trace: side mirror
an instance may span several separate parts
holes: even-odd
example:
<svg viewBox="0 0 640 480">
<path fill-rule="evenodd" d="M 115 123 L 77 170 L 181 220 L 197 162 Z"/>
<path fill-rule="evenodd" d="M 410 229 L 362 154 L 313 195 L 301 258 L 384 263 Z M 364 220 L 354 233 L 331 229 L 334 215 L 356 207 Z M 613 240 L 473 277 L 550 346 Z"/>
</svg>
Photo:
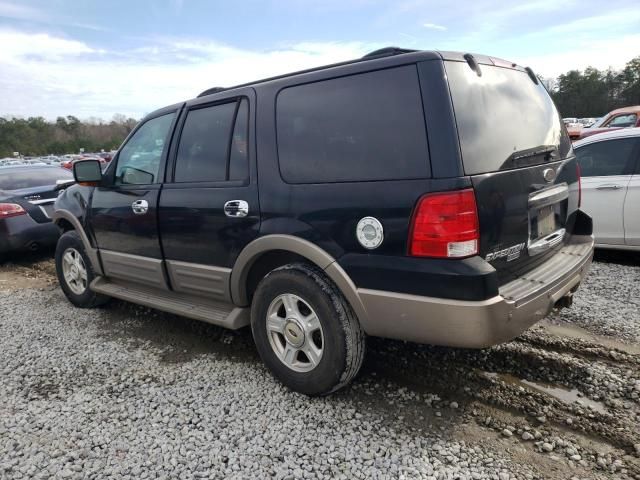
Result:
<svg viewBox="0 0 640 480">
<path fill-rule="evenodd" d="M 101 163 L 97 160 L 81 160 L 73 163 L 73 173 L 75 181 L 80 185 L 91 186 L 97 186 L 102 179 L 102 174 Z"/>
</svg>

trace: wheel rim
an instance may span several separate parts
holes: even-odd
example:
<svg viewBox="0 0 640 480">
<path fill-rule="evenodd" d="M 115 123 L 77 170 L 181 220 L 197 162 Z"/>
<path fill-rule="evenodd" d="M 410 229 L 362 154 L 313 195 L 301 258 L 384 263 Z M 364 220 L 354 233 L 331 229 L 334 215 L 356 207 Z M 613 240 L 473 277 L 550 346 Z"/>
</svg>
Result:
<svg viewBox="0 0 640 480">
<path fill-rule="evenodd" d="M 271 347 L 279 360 L 292 370 L 298 372 L 308 372 L 316 368 L 322 358 L 324 347 L 324 339 L 322 327 L 319 319 L 315 312 L 305 300 L 293 294 L 282 294 L 275 298 L 271 303 L 267 311 L 266 326 L 267 333 Z"/>
<path fill-rule="evenodd" d="M 75 294 L 80 295 L 86 291 L 87 287 L 87 270 L 81 254 L 74 248 L 67 248 L 63 254 L 62 259 L 62 270 L 65 281 L 70 290 Z"/>
</svg>

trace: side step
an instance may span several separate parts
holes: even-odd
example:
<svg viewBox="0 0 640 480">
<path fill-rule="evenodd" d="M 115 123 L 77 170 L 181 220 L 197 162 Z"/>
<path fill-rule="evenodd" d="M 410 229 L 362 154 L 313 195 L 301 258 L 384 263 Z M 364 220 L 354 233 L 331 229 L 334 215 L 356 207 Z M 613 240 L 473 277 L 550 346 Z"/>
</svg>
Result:
<svg viewBox="0 0 640 480">
<path fill-rule="evenodd" d="M 227 303 L 214 301 L 204 298 L 146 286 L 130 282 L 116 281 L 102 277 L 97 277 L 90 285 L 91 290 L 101 294 L 175 314 L 217 325 L 231 329 L 237 329 L 249 325 L 250 321 L 250 308 L 241 308 Z"/>
</svg>

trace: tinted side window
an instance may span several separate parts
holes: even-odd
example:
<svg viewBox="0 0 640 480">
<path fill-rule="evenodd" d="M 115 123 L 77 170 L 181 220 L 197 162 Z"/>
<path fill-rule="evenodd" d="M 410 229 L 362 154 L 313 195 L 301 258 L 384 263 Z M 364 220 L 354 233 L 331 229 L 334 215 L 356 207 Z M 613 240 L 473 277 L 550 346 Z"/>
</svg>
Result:
<svg viewBox="0 0 640 480">
<path fill-rule="evenodd" d="M 171 113 L 147 121 L 140 127 L 121 149 L 118 156 L 115 178 L 115 183 L 120 185 L 131 184 L 151 184 L 159 182 L 158 176 L 162 155 L 167 143 L 169 133 L 175 114 Z"/>
<path fill-rule="evenodd" d="M 622 175 L 629 174 L 632 167 L 633 160 L 632 155 L 634 149 L 638 144 L 638 139 L 634 138 L 627 138 L 623 139 L 608 140 L 590 144 L 580 147 L 576 149 L 576 155 L 581 169 L 581 173 L 583 177 Z"/>
<path fill-rule="evenodd" d="M 227 177 L 227 155 L 234 115 L 237 106 L 235 102 L 196 109 L 189 111 L 183 127 L 177 154 L 175 177 L 175 182 L 221 181 L 225 181 Z"/>
<path fill-rule="evenodd" d="M 291 183 L 312 183 L 404 179 L 430 177 L 430 170 L 425 125 L 416 67 L 414 65 L 328 80 L 284 89 L 277 97 L 277 134 L 280 169 L 283 179 Z"/>
<path fill-rule="evenodd" d="M 231 147 L 229 163 L 229 180 L 244 180 L 248 178 L 248 149 L 249 143 L 248 139 L 249 115 L 248 99 L 242 99 L 237 112 Z"/>
</svg>

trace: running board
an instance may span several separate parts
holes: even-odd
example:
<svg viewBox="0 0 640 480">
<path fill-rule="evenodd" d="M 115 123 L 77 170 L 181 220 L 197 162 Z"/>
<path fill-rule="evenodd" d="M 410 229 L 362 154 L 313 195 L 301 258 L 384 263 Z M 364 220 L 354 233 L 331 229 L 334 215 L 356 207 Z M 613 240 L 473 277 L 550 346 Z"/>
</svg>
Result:
<svg viewBox="0 0 640 480">
<path fill-rule="evenodd" d="M 205 298 L 149 287 L 131 282 L 115 281 L 102 277 L 97 277 L 90 285 L 91 290 L 97 293 L 175 314 L 202 321 L 234 330 L 249 325 L 250 321 L 250 312 L 248 308 L 241 308 L 227 303 L 209 300 Z"/>
</svg>

